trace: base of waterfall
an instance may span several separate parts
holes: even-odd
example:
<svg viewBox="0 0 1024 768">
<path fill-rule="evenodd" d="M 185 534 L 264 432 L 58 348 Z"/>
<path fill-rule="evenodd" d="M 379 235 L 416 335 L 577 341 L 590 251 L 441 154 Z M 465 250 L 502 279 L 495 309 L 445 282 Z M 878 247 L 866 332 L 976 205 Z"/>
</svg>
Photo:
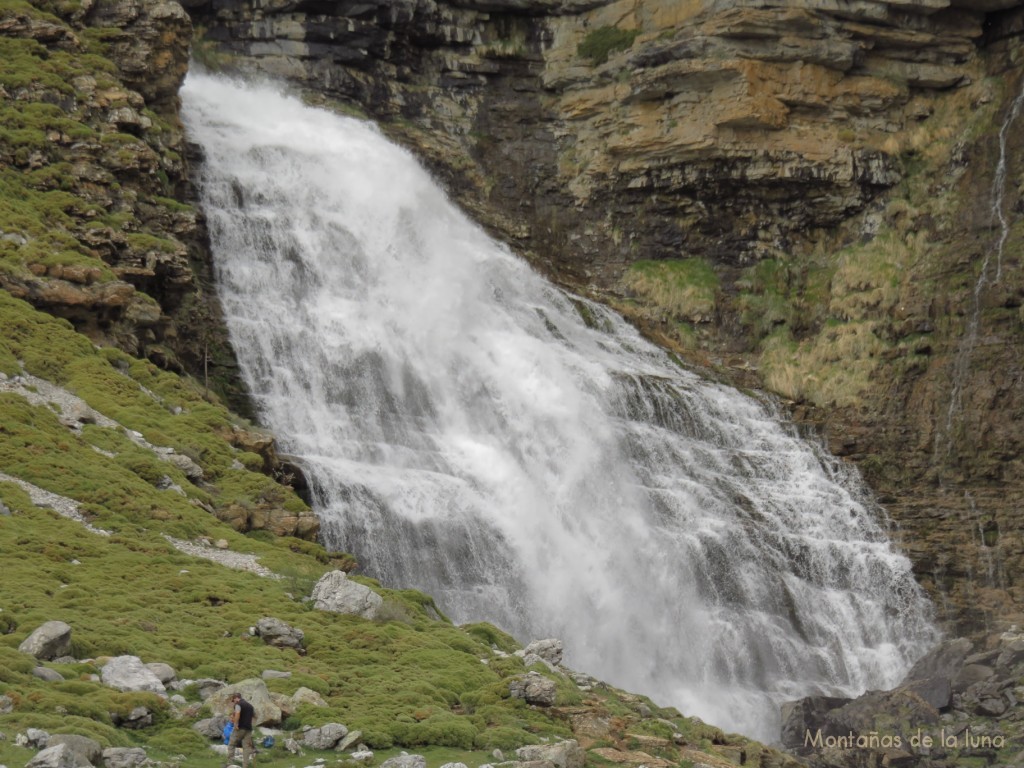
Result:
<svg viewBox="0 0 1024 768">
<path fill-rule="evenodd" d="M 787 704 L 783 709 L 782 745 L 816 768 L 852 768 L 869 765 L 931 767 L 964 765 L 967 759 L 984 759 L 990 765 L 1022 765 L 1024 751 L 1024 632 L 1012 631 L 972 639 L 959 638 L 943 642 L 918 661 L 898 687 L 888 691 L 871 691 L 854 699 L 814 696 Z"/>
</svg>

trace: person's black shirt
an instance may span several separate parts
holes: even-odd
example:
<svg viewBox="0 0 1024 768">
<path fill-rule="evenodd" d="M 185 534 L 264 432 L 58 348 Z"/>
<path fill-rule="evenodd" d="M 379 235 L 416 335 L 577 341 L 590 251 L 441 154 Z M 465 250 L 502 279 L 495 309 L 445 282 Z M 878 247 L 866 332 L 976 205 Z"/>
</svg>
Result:
<svg viewBox="0 0 1024 768">
<path fill-rule="evenodd" d="M 254 708 L 250 703 L 241 698 L 236 705 L 239 709 L 239 716 L 237 726 L 239 729 L 252 730 L 253 726 Z"/>
</svg>

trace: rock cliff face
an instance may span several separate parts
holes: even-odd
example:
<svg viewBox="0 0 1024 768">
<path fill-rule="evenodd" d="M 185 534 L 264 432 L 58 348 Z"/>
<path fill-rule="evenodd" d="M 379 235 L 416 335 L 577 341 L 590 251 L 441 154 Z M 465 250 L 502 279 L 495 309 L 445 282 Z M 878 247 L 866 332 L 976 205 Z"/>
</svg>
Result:
<svg viewBox="0 0 1024 768">
<path fill-rule="evenodd" d="M 0 288 L 70 322 L 97 343 L 116 346 L 175 370 L 187 370 L 225 382 L 222 391 L 238 391 L 233 356 L 216 321 L 220 314 L 212 294 L 201 221 L 194 207 L 177 202 L 188 198 L 185 146 L 177 114 L 178 90 L 188 67 L 192 23 L 176 2 L 99 2 L 54 8 L 13 4 L 0 10 L 0 40 L 4 61 L 0 91 Z M 245 411 L 245 398 L 238 396 L 234 404 Z"/>
<path fill-rule="evenodd" d="M 946 620 L 962 632 L 1021 619 L 1023 565 L 1021 419 L 1024 414 L 1024 371 L 1021 367 L 1020 185 L 1024 171 L 1024 117 L 1018 119 L 1024 15 L 1017 0 L 891 2 L 814 0 L 763 2 L 413 0 L 352 2 L 193 0 L 189 10 L 201 31 L 205 60 L 291 79 L 326 101 L 362 110 L 420 154 L 466 209 L 557 281 L 611 301 L 657 340 L 792 401 L 795 415 L 823 430 L 834 451 L 858 462 L 891 511 L 899 537 Z"/>
</svg>

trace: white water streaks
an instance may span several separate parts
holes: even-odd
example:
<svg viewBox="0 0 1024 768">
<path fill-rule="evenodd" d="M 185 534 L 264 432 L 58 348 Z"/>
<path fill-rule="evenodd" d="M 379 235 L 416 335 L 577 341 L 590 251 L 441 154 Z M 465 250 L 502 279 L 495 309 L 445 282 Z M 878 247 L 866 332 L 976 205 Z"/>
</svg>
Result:
<svg viewBox="0 0 1024 768">
<path fill-rule="evenodd" d="M 990 196 L 991 218 L 999 226 L 999 234 L 995 247 L 985 253 L 973 291 L 971 309 L 963 336 L 959 344 L 951 376 L 950 400 L 942 427 L 936 430 L 933 457 L 939 460 L 948 458 L 954 442 L 953 431 L 954 423 L 963 411 L 963 390 L 977 343 L 983 292 L 987 287 L 1001 283 L 1005 248 L 1010 232 L 1010 221 L 1007 216 L 1005 204 L 1008 166 L 1008 146 L 1009 130 L 1024 108 L 1024 82 L 1021 90 L 1013 101 L 999 132 L 999 157 L 994 174 Z M 993 276 L 991 266 L 993 255 L 995 259 L 995 272 Z"/>
<path fill-rule="evenodd" d="M 388 143 L 372 125 L 312 109 L 274 90 L 190 73 L 183 95 L 188 132 L 205 152 L 200 181 L 221 293 L 236 351 L 263 418 L 287 451 L 300 457 L 314 487 L 326 545 L 355 554 L 366 571 L 387 585 L 427 590 L 457 622 L 491 620 L 523 640 L 554 636 L 565 640 L 567 664 L 725 727 L 769 740 L 778 737 L 778 702 L 822 691 L 849 695 L 894 684 L 934 637 L 928 609 L 905 558 L 895 552 L 857 480 L 790 428 L 768 405 L 686 371 L 612 312 L 554 288 L 463 216 L 408 153 Z"/>
</svg>

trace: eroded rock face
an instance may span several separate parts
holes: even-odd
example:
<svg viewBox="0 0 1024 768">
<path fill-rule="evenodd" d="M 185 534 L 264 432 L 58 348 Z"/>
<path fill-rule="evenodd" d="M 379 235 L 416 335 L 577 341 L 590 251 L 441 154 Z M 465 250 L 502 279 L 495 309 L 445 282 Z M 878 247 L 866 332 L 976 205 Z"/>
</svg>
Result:
<svg viewBox="0 0 1024 768">
<path fill-rule="evenodd" d="M 5 61 L 5 85 L 0 88 L 0 109 L 5 124 L 22 128 L 0 139 L 0 166 L 12 174 L 3 180 L 3 195 L 25 206 L 25 211 L 0 214 L 0 288 L 70 322 L 98 345 L 115 346 L 176 372 L 187 371 L 213 380 L 241 414 L 249 411 L 236 396 L 241 388 L 215 297 L 201 289 L 212 280 L 201 219 L 188 200 L 192 191 L 186 174 L 188 151 L 178 116 L 178 92 L 187 70 L 193 24 L 181 5 L 173 1 L 99 0 L 89 3 L 50 9 L 57 17 L 29 5 L 0 11 L 0 34 L 18 54 Z M 100 45 L 112 68 L 97 65 Z"/>
<path fill-rule="evenodd" d="M 356 105 L 419 153 L 465 209 L 543 271 L 570 286 L 620 304 L 650 337 L 791 399 L 796 417 L 823 431 L 834 452 L 860 464 L 901 530 L 900 541 L 939 607 L 939 618 L 962 632 L 1021 619 L 1022 594 L 1012 575 L 1024 568 L 1022 438 L 1014 426 L 1024 419 L 1024 374 L 1014 351 L 1024 344 L 1019 308 L 1024 298 L 1012 226 L 1001 280 L 978 281 L 981 266 L 996 245 L 992 176 L 1000 155 L 999 134 L 1017 93 L 1024 14 L 1018 0 L 794 2 L 766 6 L 756 1 L 457 2 L 257 3 L 190 3 L 190 10 L 240 68 L 286 78 L 331 99 Z M 688 307 L 665 306 L 627 279 L 632 265 L 643 260 L 691 259 L 707 265 L 716 281 L 708 296 Z M 1022 128 L 1009 126 L 1008 191 L 1019 198 Z M 872 241 L 893 243 L 899 254 L 865 261 L 856 249 Z"/>
<path fill-rule="evenodd" d="M 835 225 L 901 179 L 900 162 L 885 140 L 922 109 L 915 97 L 968 82 L 985 11 L 975 6 L 952 9 L 945 2 L 806 4 L 767 8 L 758 3 L 632 1 L 576 3 L 406 2 L 392 3 L 297 4 L 256 6 L 240 2 L 219 3 L 216 19 L 194 8 L 225 48 L 246 57 L 246 66 L 297 81 L 334 98 L 353 101 L 384 122 L 400 116 L 414 125 L 404 140 L 415 142 L 468 208 L 557 273 L 609 283 L 635 259 L 702 255 L 738 264 L 783 252 L 809 228 Z M 588 34 L 614 28 L 626 36 L 588 56 Z"/>
</svg>

